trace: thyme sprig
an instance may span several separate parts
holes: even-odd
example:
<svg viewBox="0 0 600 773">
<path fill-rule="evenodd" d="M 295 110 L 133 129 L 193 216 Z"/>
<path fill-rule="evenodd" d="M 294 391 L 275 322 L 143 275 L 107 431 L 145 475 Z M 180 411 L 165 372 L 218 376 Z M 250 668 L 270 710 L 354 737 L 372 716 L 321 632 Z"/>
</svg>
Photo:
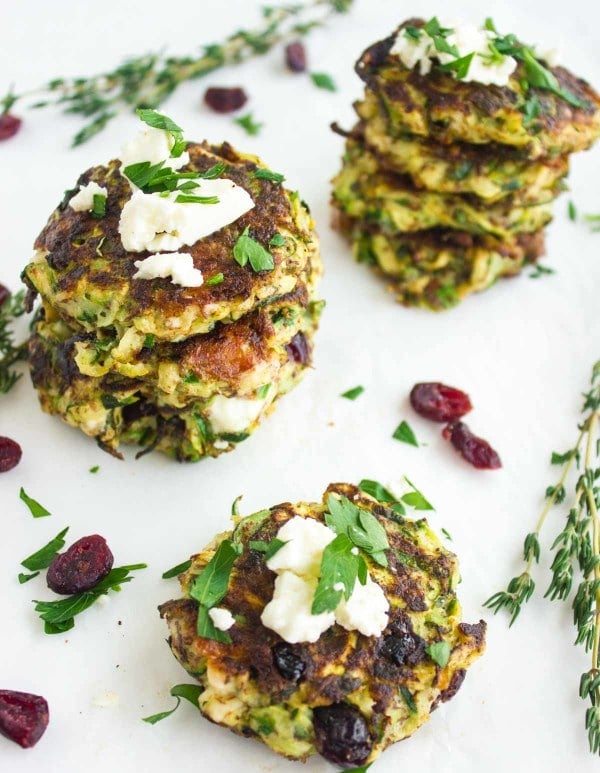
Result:
<svg viewBox="0 0 600 773">
<path fill-rule="evenodd" d="M 9 295 L 0 306 L 0 394 L 7 394 L 21 376 L 14 367 L 19 362 L 27 359 L 27 340 L 15 345 L 13 327 L 14 321 L 25 313 L 24 299 L 25 291 L 20 291 L 15 294 Z"/>
<path fill-rule="evenodd" d="M 584 394 L 583 418 L 575 445 L 564 453 L 552 453 L 551 464 L 562 466 L 562 473 L 557 483 L 546 490 L 546 503 L 538 520 L 535 530 L 526 536 L 524 544 L 525 570 L 519 575 L 511 579 L 506 589 L 491 596 L 484 604 L 496 613 L 505 607 L 511 615 L 510 626 L 514 623 L 524 605 L 533 595 L 535 588 L 532 572 L 534 563 L 539 563 L 541 552 L 539 535 L 553 506 L 567 500 L 567 485 L 572 471 L 578 471 L 565 523 L 550 548 L 554 555 L 551 567 L 551 580 L 545 594 L 549 599 L 566 601 L 570 598 L 574 582 L 578 584 L 571 603 L 576 634 L 575 644 L 583 646 L 586 652 L 591 652 L 591 668 L 581 676 L 579 692 L 581 698 L 589 701 L 585 722 L 591 753 L 600 754 L 600 478 L 600 360 L 593 367 L 590 391 Z"/>
<path fill-rule="evenodd" d="M 157 108 L 184 82 L 202 77 L 223 67 L 242 63 L 250 58 L 264 54 L 280 42 L 293 36 L 306 35 L 315 28 L 324 25 L 332 15 L 348 11 L 354 0 L 310 0 L 310 2 L 263 7 L 263 24 L 253 30 L 238 30 L 221 43 L 205 45 L 198 54 L 183 56 L 165 56 L 161 53 L 150 53 L 128 59 L 111 71 L 87 77 L 57 78 L 37 89 L 19 94 L 10 90 L 0 102 L 0 113 L 6 113 L 17 104 L 26 101 L 32 108 L 43 108 L 51 105 L 60 106 L 65 113 L 78 115 L 89 120 L 73 139 L 73 146 L 81 145 L 100 132 L 124 108 Z"/>
</svg>

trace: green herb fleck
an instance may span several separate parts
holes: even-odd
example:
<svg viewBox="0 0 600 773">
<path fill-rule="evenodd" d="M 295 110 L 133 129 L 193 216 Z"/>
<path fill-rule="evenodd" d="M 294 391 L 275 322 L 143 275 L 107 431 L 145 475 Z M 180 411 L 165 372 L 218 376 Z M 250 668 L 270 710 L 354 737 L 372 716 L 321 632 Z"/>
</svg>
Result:
<svg viewBox="0 0 600 773">
<path fill-rule="evenodd" d="M 337 92 L 337 87 L 332 77 L 325 73 L 311 73 L 310 76 L 313 83 L 316 87 L 332 92 Z"/>
<path fill-rule="evenodd" d="M 266 554 L 265 555 L 265 561 L 267 561 L 275 555 L 287 542 L 274 537 L 269 543 L 261 540 L 252 540 L 248 542 L 250 549 Z"/>
<path fill-rule="evenodd" d="M 441 528 L 441 532 L 445 537 L 447 540 L 452 541 L 453 541 L 453 539 L 449 532 L 444 528 Z"/>
<path fill-rule="evenodd" d="M 405 685 L 401 685 L 399 689 L 403 699 L 406 704 L 408 709 L 411 714 L 417 714 L 417 708 L 413 697 L 411 693 Z"/>
<path fill-rule="evenodd" d="M 404 475 L 404 479 L 408 485 L 412 488 L 412 491 L 402 496 L 400 501 L 417 510 L 436 510 L 433 506 L 408 478 Z"/>
<path fill-rule="evenodd" d="M 329 611 L 334 611 L 343 597 L 348 600 L 352 593 L 359 571 L 359 562 L 364 561 L 360 555 L 353 552 L 355 546 L 351 539 L 344 533 L 338 533 L 337 537 L 325 547 L 322 555 L 319 579 L 312 605 L 311 612 L 316 615 Z M 338 584 L 343 585 L 343 590 L 338 589 Z"/>
<path fill-rule="evenodd" d="M 241 117 L 234 119 L 234 123 L 235 123 L 242 127 L 248 135 L 253 136 L 258 135 L 260 131 L 264 124 L 258 122 L 254 120 L 252 113 L 248 113 Z"/>
<path fill-rule="evenodd" d="M 384 504 L 399 515 L 404 515 L 406 511 L 404 507 L 390 491 L 377 481 L 366 479 L 362 479 L 359 484 L 359 489 L 373 497 L 378 501 Z"/>
<path fill-rule="evenodd" d="M 36 572 L 48 568 L 56 556 L 66 543 L 64 538 L 70 528 L 67 527 L 59 533 L 59 534 L 43 547 L 28 557 L 21 561 L 22 566 L 31 572 Z"/>
<path fill-rule="evenodd" d="M 474 168 L 474 164 L 469 161 L 464 161 L 457 164 L 452 170 L 449 174 L 450 179 L 457 181 L 462 181 L 467 178 Z"/>
<path fill-rule="evenodd" d="M 103 194 L 93 194 L 93 203 L 91 212 L 92 216 L 98 219 L 104 218 L 106 214 L 106 208 L 107 196 Z"/>
<path fill-rule="evenodd" d="M 551 275 L 556 273 L 554 269 L 546 267 L 541 264 L 536 264 L 534 270 L 528 275 L 530 279 L 531 278 L 536 279 L 546 275 Z"/>
<path fill-rule="evenodd" d="M 414 432 L 407 422 L 403 420 L 393 433 L 392 437 L 398 441 L 418 447 L 419 445 Z"/>
<path fill-rule="evenodd" d="M 189 559 L 181 563 L 164 572 L 162 575 L 162 579 L 170 579 L 176 577 L 190 568 L 192 563 L 191 559 Z"/>
<path fill-rule="evenodd" d="M 368 511 L 355 505 L 345 497 L 338 498 L 333 495 L 329 495 L 327 502 L 328 511 L 325 515 L 325 523 L 338 534 L 345 534 L 355 546 L 368 553 L 373 560 L 383 566 L 388 564 L 385 550 L 390 549 L 385 530 L 374 516 Z"/>
<path fill-rule="evenodd" d="M 214 286 L 219 284 L 224 281 L 224 273 L 217 273 L 205 281 L 205 284 L 209 286 Z"/>
<path fill-rule="evenodd" d="M 440 668 L 444 668 L 447 664 L 450 656 L 451 648 L 448 642 L 444 641 L 439 641 L 426 646 L 425 651 L 430 657 Z"/>
<path fill-rule="evenodd" d="M 199 603 L 197 630 L 199 636 L 227 643 L 231 642 L 229 635 L 215 627 L 208 613 L 209 609 L 217 605 L 226 595 L 233 565 L 240 553 L 241 547 L 228 540 L 223 540 L 201 574 L 197 576 L 190 588 L 189 595 Z"/>
<path fill-rule="evenodd" d="M 90 468 L 89 467 L 89 472 L 93 474 L 95 474 L 100 470 L 100 466 L 99 465 L 95 465 Z"/>
<path fill-rule="evenodd" d="M 19 496 L 22 501 L 26 504 L 34 518 L 46 517 L 51 515 L 50 511 L 49 511 L 34 499 L 27 495 L 24 489 L 21 487 Z"/>
<path fill-rule="evenodd" d="M 277 247 L 281 247 L 286 244 L 286 240 L 281 233 L 276 233 L 269 239 L 269 246 Z"/>
<path fill-rule="evenodd" d="M 571 221 L 574 222 L 577 220 L 577 210 L 575 205 L 573 201 L 571 199 L 568 203 L 568 216 Z"/>
<path fill-rule="evenodd" d="M 471 63 L 474 57 L 474 53 L 471 53 L 463 57 L 458 58 L 445 64 L 439 65 L 437 69 L 444 72 L 454 72 L 456 79 L 461 80 L 465 78 L 468 73 Z"/>
<path fill-rule="evenodd" d="M 234 258 L 239 265 L 243 267 L 249 262 L 252 268 L 255 272 L 270 270 L 274 268 L 273 256 L 258 242 L 249 235 L 249 226 L 247 226 L 244 231 L 238 238 L 234 246 L 233 251 Z"/>
<path fill-rule="evenodd" d="M 258 388 L 256 393 L 258 399 L 264 399 L 266 398 L 271 386 L 270 382 L 269 384 L 262 385 L 262 386 Z"/>
<path fill-rule="evenodd" d="M 355 387 L 348 390 L 340 395 L 342 397 L 346 399 L 354 401 L 365 391 L 364 387 L 359 385 Z"/>
<path fill-rule="evenodd" d="M 200 696 L 204 689 L 198 685 L 184 684 L 180 684 L 171 688 L 170 695 L 177 698 L 177 703 L 173 709 L 155 714 L 151 716 L 143 718 L 143 721 L 153 725 L 173 714 L 179 706 L 182 698 L 186 700 L 193 705 L 199 710 L 199 706 L 198 701 Z"/>
<path fill-rule="evenodd" d="M 285 180 L 285 176 L 283 174 L 275 172 L 271 170 L 263 168 L 258 168 L 253 174 L 254 177 L 258 179 L 265 180 L 280 184 Z"/>
</svg>

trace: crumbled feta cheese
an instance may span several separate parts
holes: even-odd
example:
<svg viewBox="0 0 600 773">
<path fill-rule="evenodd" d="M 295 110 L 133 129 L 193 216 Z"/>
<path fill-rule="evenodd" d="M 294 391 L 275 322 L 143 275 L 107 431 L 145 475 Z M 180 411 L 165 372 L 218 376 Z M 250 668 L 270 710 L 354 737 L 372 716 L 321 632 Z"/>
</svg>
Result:
<svg viewBox="0 0 600 773">
<path fill-rule="evenodd" d="M 169 162 L 166 166 L 176 170 L 189 163 L 189 154 L 185 151 L 179 158 L 171 158 L 171 151 L 174 144 L 173 136 L 169 132 L 153 127 L 148 127 L 123 146 L 120 157 L 122 168 L 141 162 L 149 162 L 153 165 L 163 162 Z"/>
<path fill-rule="evenodd" d="M 335 621 L 347 630 L 357 630 L 365 636 L 379 636 L 386 627 L 388 622 L 389 603 L 381 587 L 368 576 L 365 586 L 357 581 L 350 598 L 346 601 L 343 597 L 335 611 Z"/>
<path fill-rule="evenodd" d="M 244 431 L 256 420 L 264 405 L 265 400 L 254 400 L 216 395 L 207 409 L 212 428 L 215 433 L 236 433 Z"/>
<path fill-rule="evenodd" d="M 286 641 L 292 643 L 317 641 L 322 633 L 334 624 L 335 618 L 333 611 L 315 615 L 311 614 L 311 609 L 318 580 L 298 576 L 290 571 L 285 571 L 276 577 L 273 598 L 265 607 L 262 613 L 261 618 L 262 624 L 278 633 Z"/>
<path fill-rule="evenodd" d="M 508 85 L 510 77 L 517 67 L 517 61 L 511 56 L 491 56 L 490 44 L 496 36 L 493 32 L 469 23 L 456 24 L 441 20 L 441 26 L 453 30 L 445 39 L 448 44 L 456 47 L 459 59 L 474 54 L 467 73 L 461 80 L 501 86 Z M 410 70 L 418 64 L 421 75 L 429 74 L 434 58 L 444 65 L 458 58 L 446 52 L 437 50 L 431 37 L 422 31 L 417 40 L 406 34 L 405 30 L 400 30 L 389 53 L 398 56 L 404 65 Z"/>
<path fill-rule="evenodd" d="M 278 573 L 285 571 L 291 571 L 297 575 L 312 578 L 318 578 L 323 550 L 337 536 L 333 530 L 312 518 L 303 518 L 299 516 L 295 516 L 284 524 L 278 531 L 277 539 L 287 543 L 281 548 L 266 562 L 269 569 Z"/>
<path fill-rule="evenodd" d="M 108 193 L 107 189 L 99 185 L 96 182 L 92 181 L 85 186 L 81 185 L 79 190 L 69 201 L 69 206 L 76 211 L 91 211 L 93 207 L 93 201 L 94 195 L 100 195 L 107 198 Z"/>
<path fill-rule="evenodd" d="M 174 251 L 184 246 L 190 246 L 200 239 L 213 233 L 235 221 L 255 206 L 253 200 L 246 190 L 227 179 L 200 180 L 193 192 L 195 196 L 218 197 L 218 203 L 206 204 L 193 202 L 177 203 L 178 191 L 163 197 L 158 193 L 146 194 L 137 189 L 123 207 L 119 224 L 119 231 L 124 248 L 129 251 L 138 252 L 146 250 L 155 252 Z"/>
<path fill-rule="evenodd" d="M 228 448 L 230 444 L 226 441 L 221 439 L 218 439 L 213 442 L 214 447 L 219 450 L 224 450 Z"/>
<path fill-rule="evenodd" d="M 216 628 L 222 631 L 227 631 L 235 624 L 235 620 L 230 611 L 225 608 L 214 607 L 209 609 L 208 614 Z"/>
<path fill-rule="evenodd" d="M 154 254 L 142 260 L 136 261 L 134 264 L 138 270 L 133 276 L 134 279 L 142 279 L 147 280 L 157 278 L 165 278 L 170 276 L 173 284 L 189 287 L 200 287 L 204 281 L 202 272 L 194 267 L 192 254 L 174 252 L 170 253 Z"/>
</svg>

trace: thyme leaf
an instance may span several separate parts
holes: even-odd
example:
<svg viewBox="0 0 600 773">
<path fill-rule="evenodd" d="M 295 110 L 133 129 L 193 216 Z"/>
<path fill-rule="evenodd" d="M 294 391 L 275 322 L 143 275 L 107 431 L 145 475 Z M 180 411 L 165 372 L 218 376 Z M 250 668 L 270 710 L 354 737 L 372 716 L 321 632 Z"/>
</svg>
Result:
<svg viewBox="0 0 600 773">
<path fill-rule="evenodd" d="M 9 294 L 0 305 L 0 394 L 7 394 L 21 377 L 14 367 L 18 362 L 26 360 L 27 356 L 27 339 L 19 344 L 14 344 L 14 333 L 13 329 L 14 321 L 25 313 L 24 298 L 26 293 L 22 290 L 14 294 Z"/>
</svg>

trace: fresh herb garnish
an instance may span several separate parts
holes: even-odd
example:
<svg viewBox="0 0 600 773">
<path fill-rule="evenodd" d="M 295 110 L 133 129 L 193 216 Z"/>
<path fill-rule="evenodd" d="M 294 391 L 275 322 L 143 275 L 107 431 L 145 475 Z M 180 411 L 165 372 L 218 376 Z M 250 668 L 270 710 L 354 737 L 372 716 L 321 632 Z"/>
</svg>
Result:
<svg viewBox="0 0 600 773">
<path fill-rule="evenodd" d="M 252 113 L 248 113 L 243 116 L 234 119 L 234 123 L 235 123 L 242 127 L 248 135 L 253 136 L 258 135 L 260 131 L 264 124 L 256 121 L 253 117 Z"/>
<path fill-rule="evenodd" d="M 224 281 L 224 273 L 217 273 L 205 281 L 205 284 L 209 286 L 214 286 L 219 284 Z"/>
<path fill-rule="evenodd" d="M 39 576 L 40 572 L 36 570 L 36 572 L 30 574 L 20 573 L 18 575 L 18 580 L 20 584 L 24 584 L 38 576 Z"/>
<path fill-rule="evenodd" d="M 53 539 L 40 549 L 20 562 L 22 566 L 31 572 L 36 572 L 48 568 L 56 556 L 66 543 L 64 538 L 70 527 L 66 527 Z"/>
<path fill-rule="evenodd" d="M 274 268 L 274 263 L 273 256 L 257 241 L 249 235 L 249 226 L 247 226 L 244 231 L 238 238 L 234 246 L 233 251 L 234 258 L 239 265 L 243 267 L 249 262 L 252 268 L 256 272 L 271 270 Z"/>
<path fill-rule="evenodd" d="M 456 79 L 461 80 L 467 76 L 470 66 L 475 54 L 471 53 L 467 55 L 437 66 L 437 69 L 444 72 L 454 72 Z"/>
<path fill-rule="evenodd" d="M 269 246 L 278 247 L 284 246 L 286 244 L 286 240 L 284 236 L 280 233 L 276 233 L 269 239 Z"/>
<path fill-rule="evenodd" d="M 403 420 L 393 433 L 392 437 L 401 442 L 418 447 L 419 444 L 413 430 L 406 421 Z"/>
<path fill-rule="evenodd" d="M 99 465 L 95 465 L 90 468 L 89 467 L 89 472 L 93 474 L 95 474 L 99 471 L 100 467 Z"/>
<path fill-rule="evenodd" d="M 199 636 L 230 644 L 231 640 L 227 633 L 216 628 L 208 613 L 209 609 L 217 605 L 227 594 L 229 579 L 233 565 L 241 551 L 241 546 L 235 544 L 229 540 L 223 540 L 201 574 L 197 576 L 190 588 L 189 595 L 199 603 L 197 626 L 197 631 Z"/>
<path fill-rule="evenodd" d="M 180 574 L 186 571 L 190 568 L 192 563 L 191 559 L 189 559 L 181 563 L 164 572 L 162 575 L 162 579 L 170 579 L 176 577 Z"/>
<path fill-rule="evenodd" d="M 544 266 L 541 264 L 536 264 L 534 269 L 528 276 L 535 279 L 539 278 L 543 276 L 550 275 L 556 273 L 554 269 Z"/>
<path fill-rule="evenodd" d="M 377 481 L 366 479 L 361 480 L 358 487 L 363 491 L 387 506 L 392 510 L 401 515 L 406 514 L 405 505 L 417 510 L 433 510 L 435 509 L 425 497 L 405 475 L 404 480 L 412 490 L 402 495 L 398 500 L 390 491 Z"/>
<path fill-rule="evenodd" d="M 420 490 L 404 475 L 404 480 L 412 490 L 401 497 L 401 501 L 416 510 L 427 511 L 431 510 L 432 511 L 436 509 L 433 506 L 426 498 Z"/>
<path fill-rule="evenodd" d="M 359 575 L 363 578 L 362 583 L 366 582 L 367 568 L 364 560 L 350 538 L 344 533 L 339 533 L 337 537 L 325 547 L 322 555 L 319 579 L 312 604 L 311 611 L 315 615 L 330 611 L 334 611 L 343 597 L 348 600 L 352 594 L 356 581 Z"/>
<path fill-rule="evenodd" d="M 204 688 L 198 685 L 184 684 L 180 684 L 171 688 L 170 695 L 177 698 L 176 706 L 172 709 L 143 718 L 143 721 L 153 725 L 173 714 L 179 706 L 182 698 L 188 701 L 199 710 L 198 700 Z"/>
<path fill-rule="evenodd" d="M 426 646 L 425 651 L 430 657 L 440 668 L 444 668 L 447 664 L 450 656 L 451 648 L 448 642 L 444 641 L 439 641 Z"/>
<path fill-rule="evenodd" d="M 441 528 L 441 532 L 447 540 L 452 541 L 453 541 L 452 537 L 448 531 L 444 528 Z"/>
<path fill-rule="evenodd" d="M 571 221 L 574 222 L 577 220 L 577 210 L 575 205 L 573 201 L 569 201 L 568 204 L 568 216 Z"/>
<path fill-rule="evenodd" d="M 342 397 L 346 399 L 354 401 L 365 391 L 364 387 L 359 385 L 355 387 L 348 390 L 340 395 Z"/>
<path fill-rule="evenodd" d="M 142 563 L 112 569 L 108 575 L 93 588 L 87 591 L 81 592 L 57 601 L 43 601 L 35 600 L 35 610 L 44 622 L 45 633 L 50 634 L 62 633 L 73 628 L 75 623 L 74 618 L 94 604 L 101 596 L 107 594 L 110 590 L 120 591 L 122 584 L 130 582 L 133 578 L 129 573 L 148 567 Z"/>
<path fill-rule="evenodd" d="M 325 73 L 318 73 L 310 73 L 310 77 L 314 85 L 318 88 L 333 92 L 337 91 L 337 87 L 332 77 Z"/>
<path fill-rule="evenodd" d="M 384 567 L 388 564 L 385 550 L 389 549 L 389 544 L 385 530 L 376 518 L 368 511 L 355 505 L 345 497 L 338 498 L 330 494 L 327 499 L 328 511 L 325 515 L 325 523 L 338 534 L 345 534 L 355 546 L 367 553 L 374 561 Z"/>
<path fill-rule="evenodd" d="M 28 349 L 27 340 L 15 346 L 13 328 L 14 321 L 25 313 L 24 300 L 25 294 L 22 290 L 17 293 L 9 295 L 0 306 L 0 394 L 7 394 L 21 376 L 13 367 L 17 362 L 27 360 Z"/>
<path fill-rule="evenodd" d="M 35 95 L 38 99 L 32 107 L 40 108 L 58 104 L 67 112 L 89 120 L 73 139 L 73 146 L 80 145 L 99 133 L 123 108 L 145 105 L 155 108 L 161 104 L 184 82 L 202 77 L 222 67 L 240 64 L 255 56 L 263 55 L 284 40 L 307 34 L 315 28 L 323 26 L 332 16 L 349 11 L 353 0 L 313 0 L 305 3 L 288 3 L 263 9 L 263 23 L 259 28 L 251 30 L 238 30 L 221 43 L 214 43 L 204 46 L 199 54 L 177 56 L 154 53 L 131 57 L 111 71 L 88 77 L 55 78 L 37 90 L 16 94 L 11 89 L 0 101 L 0 113 L 10 110 L 14 105 Z"/>
<path fill-rule="evenodd" d="M 168 132 L 172 137 L 174 143 L 171 153 L 171 157 L 177 158 L 181 156 L 185 147 L 183 140 L 183 130 L 171 119 L 167 116 L 152 109 L 137 109 L 136 113 L 140 119 L 149 126 L 161 130 Z"/>
<path fill-rule="evenodd" d="M 258 179 L 267 180 L 276 183 L 281 184 L 285 179 L 284 175 L 265 168 L 259 168 L 253 173 L 253 177 Z"/>
<path fill-rule="evenodd" d="M 257 389 L 257 397 L 260 399 L 265 399 L 271 387 L 270 383 L 263 385 Z"/>
<path fill-rule="evenodd" d="M 106 208 L 107 196 L 103 194 L 97 194 L 97 193 L 93 195 L 93 201 L 92 208 L 91 212 L 92 216 L 98 219 L 104 218 L 106 214 Z"/>
<path fill-rule="evenodd" d="M 564 467 L 557 483 L 546 488 L 547 501 L 539 517 L 534 531 L 525 536 L 523 547 L 524 571 L 512 578 L 505 589 L 494 594 L 484 604 L 496 613 L 505 608 L 510 613 L 510 626 L 515 622 L 523 607 L 533 595 L 536 585 L 532 575 L 533 564 L 540 562 L 541 548 L 539 537 L 552 507 L 567 501 L 567 484 L 571 472 L 576 470 L 564 527 L 550 547 L 554 555 L 551 567 L 552 577 L 544 597 L 566 601 L 570 598 L 577 633 L 575 643 L 583 646 L 586 652 L 591 652 L 591 668 L 581 676 L 579 695 L 590 702 L 585 719 L 590 751 L 596 754 L 600 753 L 600 450 L 600 360 L 593 366 L 590 389 L 584 396 L 582 411 L 583 416 L 575 445 L 564 453 L 553 452 L 550 463 Z M 571 590 L 577 573 L 579 585 L 571 598 Z"/>
<path fill-rule="evenodd" d="M 181 194 L 176 197 L 175 202 L 178 203 L 185 203 L 214 204 L 218 204 L 220 200 L 217 196 L 202 196 L 183 194 Z"/>
<path fill-rule="evenodd" d="M 29 496 L 21 486 L 19 495 L 20 499 L 26 504 L 30 511 L 32 516 L 35 518 L 50 516 L 52 514 L 46 508 L 37 501 Z"/>
<path fill-rule="evenodd" d="M 267 561 L 275 555 L 287 542 L 274 537 L 269 543 L 261 540 L 252 540 L 248 542 L 250 549 L 263 553 L 264 553 L 265 561 Z"/>
<path fill-rule="evenodd" d="M 411 714 L 417 714 L 417 708 L 413 697 L 411 693 L 405 685 L 401 685 L 399 689 L 403 699 L 408 709 Z"/>
</svg>

